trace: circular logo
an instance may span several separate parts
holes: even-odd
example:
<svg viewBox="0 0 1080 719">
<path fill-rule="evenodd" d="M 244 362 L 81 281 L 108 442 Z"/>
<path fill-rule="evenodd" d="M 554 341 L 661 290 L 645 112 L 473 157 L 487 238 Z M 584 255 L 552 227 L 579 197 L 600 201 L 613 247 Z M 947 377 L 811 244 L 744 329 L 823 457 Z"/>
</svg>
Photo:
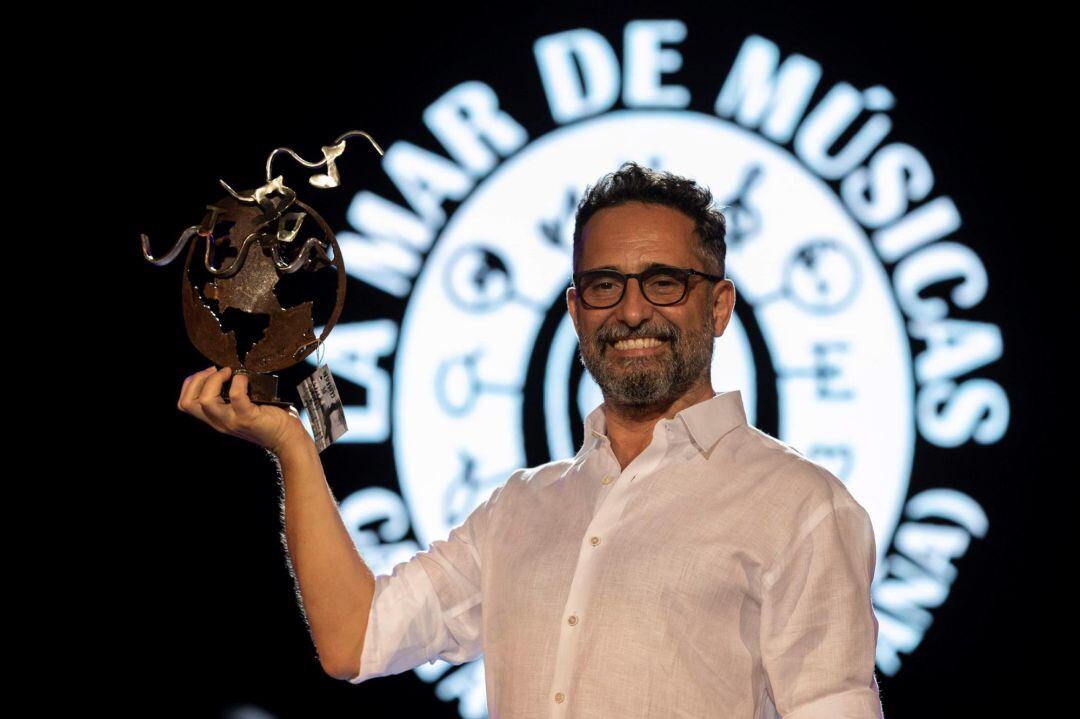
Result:
<svg viewBox="0 0 1080 719">
<path fill-rule="evenodd" d="M 846 212 L 828 185 L 775 145 L 723 119 L 687 112 L 619 111 L 561 128 L 529 144 L 481 182 L 446 223 L 415 281 L 400 330 L 394 370 L 393 439 L 398 478 L 421 543 L 442 538 L 515 469 L 573 456 L 581 445 L 584 416 L 603 401 L 597 385 L 579 364 L 576 335 L 566 308 L 575 207 L 587 185 L 631 158 L 696 180 L 712 189 L 729 221 L 728 273 L 738 292 L 735 317 L 714 348 L 713 387 L 741 390 L 749 422 L 779 437 L 838 476 L 874 519 L 879 554 L 887 548 L 905 496 L 914 445 L 912 369 L 904 323 L 886 276 L 865 232 Z"/>
<path fill-rule="evenodd" d="M 903 143 L 885 144 L 893 95 L 881 86 L 861 91 L 838 81 L 813 108 L 808 105 L 822 71 L 815 61 L 794 54 L 781 64 L 777 46 L 758 35 L 747 38 L 716 100 L 715 115 L 690 111 L 687 88 L 659 86 L 653 41 L 678 41 L 687 31 L 678 21 L 632 21 L 626 32 L 650 42 L 630 42 L 624 77 L 605 38 L 578 29 L 539 39 L 533 47 L 557 129 L 535 140 L 499 107 L 494 90 L 475 81 L 453 88 L 424 112 L 424 119 L 454 160 L 401 141 L 388 149 L 383 166 L 412 211 L 365 191 L 356 195 L 348 214 L 354 232 L 337 233 L 350 274 L 404 301 L 401 325 L 388 318 L 339 326 L 325 348 L 335 373 L 365 388 L 366 405 L 345 408 L 350 431 L 341 442 L 391 443 L 401 493 L 366 487 L 345 498 L 340 509 L 367 563 L 380 575 L 447 534 L 515 470 L 573 456 L 582 445 L 584 417 L 603 400 L 578 358 L 577 338 L 566 308 L 576 207 L 586 187 L 628 160 L 690 178 L 711 189 L 728 222 L 727 272 L 737 289 L 735 315 L 714 348 L 711 384 L 719 391 L 740 390 L 748 421 L 833 472 L 872 517 L 878 556 L 872 597 L 879 622 L 877 669 L 891 676 L 919 644 L 957 573 L 952 562 L 988 530 L 985 514 L 974 499 L 949 488 L 932 488 L 908 497 L 917 439 L 939 447 L 996 443 L 1008 426 L 1008 400 L 1002 388 L 986 378 L 956 378 L 1001 357 L 1001 334 L 994 325 L 949 319 L 949 304 L 971 309 L 986 293 L 986 271 L 972 250 L 943 239 L 960 226 L 958 211 L 947 196 L 928 199 L 934 178 L 923 155 Z M 485 698 L 482 662 L 471 662 L 447 677 L 450 665 L 440 661 L 414 670 L 445 699 L 459 699 L 462 716 L 483 716 Z M 959 278 L 946 299 L 922 294 L 932 284 Z M 622 80 L 624 105 L 638 109 L 612 111 Z M 449 199 L 460 203 L 448 219 L 442 205 Z M 392 374 L 376 362 L 393 355 Z M 928 345 L 914 359 L 913 341 Z"/>
</svg>

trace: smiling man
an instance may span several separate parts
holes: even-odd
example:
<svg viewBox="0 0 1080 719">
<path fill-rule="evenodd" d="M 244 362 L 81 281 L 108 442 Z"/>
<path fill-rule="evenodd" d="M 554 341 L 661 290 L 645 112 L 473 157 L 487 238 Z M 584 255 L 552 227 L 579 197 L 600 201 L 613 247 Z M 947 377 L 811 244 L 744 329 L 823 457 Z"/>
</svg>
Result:
<svg viewBox="0 0 1080 719">
<path fill-rule="evenodd" d="M 683 203 L 699 203 L 700 219 L 696 221 L 672 205 L 639 201 L 662 188 L 662 180 L 632 165 L 598 185 L 579 209 L 574 252 L 574 285 L 567 292 L 568 309 L 577 331 L 582 362 L 603 391 L 609 426 L 618 439 L 612 442 L 623 467 L 646 446 L 656 420 L 713 397 L 710 372 L 715 337 L 724 334 L 735 304 L 735 285 L 724 277 L 724 219 L 699 192 L 682 195 Z M 711 248 L 698 238 L 703 232 L 712 238 Z"/>
<path fill-rule="evenodd" d="M 685 178 L 628 163 L 589 188 L 577 209 L 572 285 L 565 296 L 579 339 L 582 362 L 600 386 L 605 401 L 585 417 L 585 440 L 576 456 L 517 470 L 448 535 L 376 578 L 353 546 L 322 473 L 317 450 L 295 415 L 247 401 L 245 376 L 234 379 L 228 404 L 219 395 L 228 372 L 209 369 L 186 380 L 178 406 L 221 430 L 270 448 L 281 466 L 287 550 L 324 671 L 355 684 L 443 659 L 456 665 L 483 656 L 490 717 L 556 718 L 715 717 L 726 719 L 867 719 L 883 717 L 873 663 L 878 626 L 870 600 L 877 551 L 870 518 L 839 479 L 792 447 L 748 424 L 739 391 L 714 392 L 710 377 L 713 343 L 727 329 L 735 303 L 735 285 L 725 277 L 725 223 L 708 190 Z"/>
</svg>

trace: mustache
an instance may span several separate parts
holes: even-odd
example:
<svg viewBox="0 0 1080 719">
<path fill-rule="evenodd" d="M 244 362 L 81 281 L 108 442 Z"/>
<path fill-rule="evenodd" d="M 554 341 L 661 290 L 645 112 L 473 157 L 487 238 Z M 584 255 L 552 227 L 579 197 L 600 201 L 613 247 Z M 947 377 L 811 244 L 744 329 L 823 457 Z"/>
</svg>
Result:
<svg viewBox="0 0 1080 719">
<path fill-rule="evenodd" d="M 595 336 L 596 341 L 602 345 L 608 343 L 614 343 L 622 340 L 654 338 L 663 341 L 677 341 L 680 333 L 676 327 L 654 326 L 643 326 L 633 329 L 616 327 L 602 328 L 598 329 Z"/>
</svg>

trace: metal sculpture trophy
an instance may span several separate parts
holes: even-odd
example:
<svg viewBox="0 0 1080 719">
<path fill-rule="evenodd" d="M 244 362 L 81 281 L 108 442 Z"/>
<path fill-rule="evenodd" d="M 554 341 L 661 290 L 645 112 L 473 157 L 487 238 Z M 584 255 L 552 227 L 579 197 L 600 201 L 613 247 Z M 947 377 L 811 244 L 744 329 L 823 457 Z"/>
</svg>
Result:
<svg viewBox="0 0 1080 719">
<path fill-rule="evenodd" d="M 323 160 L 309 163 L 289 148 L 275 148 L 266 161 L 266 184 L 252 191 L 236 192 L 223 180 L 218 180 L 229 194 L 209 207 L 200 224 L 188 227 L 166 255 L 153 257 L 147 235 L 141 235 L 143 257 L 157 266 L 168 265 L 188 246 L 182 289 L 182 308 L 188 335 L 195 348 L 218 366 L 228 366 L 249 376 L 249 394 L 253 402 L 289 408 L 277 395 L 278 376 L 271 374 L 302 361 L 326 339 L 343 309 L 346 280 L 344 261 L 335 236 L 325 221 L 272 171 L 273 159 L 280 153 L 287 153 L 306 168 L 325 167 L 325 172 L 309 177 L 310 184 L 318 188 L 335 188 L 340 180 L 335 160 L 343 154 L 348 137 L 364 136 L 382 156 L 383 151 L 367 132 L 347 131 L 331 145 L 322 147 Z M 330 306 L 329 317 L 319 335 L 315 337 L 315 304 Z M 336 275 L 336 287 L 330 296 L 322 279 L 329 271 Z M 312 225 L 304 226 L 309 216 L 316 226 L 313 235 L 300 243 L 301 229 L 307 236 Z M 205 251 L 201 261 L 196 261 L 196 246 L 205 239 Z"/>
</svg>

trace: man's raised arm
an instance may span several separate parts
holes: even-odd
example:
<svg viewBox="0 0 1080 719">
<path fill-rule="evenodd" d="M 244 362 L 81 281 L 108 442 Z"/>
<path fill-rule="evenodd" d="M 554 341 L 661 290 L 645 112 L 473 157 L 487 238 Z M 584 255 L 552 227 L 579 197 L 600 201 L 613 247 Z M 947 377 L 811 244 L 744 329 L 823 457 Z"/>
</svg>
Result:
<svg viewBox="0 0 1080 719">
<path fill-rule="evenodd" d="M 342 520 L 336 502 L 327 483 L 316 448 L 295 411 L 288 412 L 274 406 L 252 404 L 247 393 L 247 377 L 240 373 L 233 380 L 227 404 L 219 394 L 232 369 L 211 367 L 185 379 L 177 408 L 202 420 L 220 432 L 236 436 L 266 448 L 277 458 L 282 477 L 286 549 L 304 611 L 323 671 L 336 678 L 347 679 L 357 675 L 375 587 L 374 575 L 359 554 Z"/>
</svg>

